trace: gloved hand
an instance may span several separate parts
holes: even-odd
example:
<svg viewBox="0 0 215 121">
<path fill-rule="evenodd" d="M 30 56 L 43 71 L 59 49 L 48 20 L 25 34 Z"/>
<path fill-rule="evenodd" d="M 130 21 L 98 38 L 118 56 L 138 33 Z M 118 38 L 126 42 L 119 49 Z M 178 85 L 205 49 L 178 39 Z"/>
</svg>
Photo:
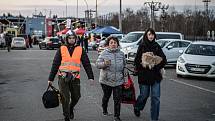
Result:
<svg viewBox="0 0 215 121">
<path fill-rule="evenodd" d="M 95 85 L 95 81 L 93 79 L 89 79 L 91 87 L 93 85 Z"/>
</svg>

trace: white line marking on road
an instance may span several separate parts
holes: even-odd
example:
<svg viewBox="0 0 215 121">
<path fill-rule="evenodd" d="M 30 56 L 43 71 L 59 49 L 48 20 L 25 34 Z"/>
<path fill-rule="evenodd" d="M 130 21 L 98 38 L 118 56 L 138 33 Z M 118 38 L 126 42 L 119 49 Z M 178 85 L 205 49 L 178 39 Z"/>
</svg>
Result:
<svg viewBox="0 0 215 121">
<path fill-rule="evenodd" d="M 214 93 L 215 95 L 215 91 L 214 91 L 207 89 L 197 86 L 190 84 L 180 81 L 172 79 L 169 80 L 171 80 L 178 83 L 186 85 L 192 87 L 202 90 L 208 92 Z"/>
</svg>

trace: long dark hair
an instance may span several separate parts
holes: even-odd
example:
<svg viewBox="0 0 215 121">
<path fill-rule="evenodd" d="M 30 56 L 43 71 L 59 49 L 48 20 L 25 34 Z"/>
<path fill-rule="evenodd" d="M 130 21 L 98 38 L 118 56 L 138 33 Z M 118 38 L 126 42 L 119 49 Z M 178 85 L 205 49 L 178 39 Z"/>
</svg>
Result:
<svg viewBox="0 0 215 121">
<path fill-rule="evenodd" d="M 155 41 L 156 37 L 155 31 L 151 28 L 148 28 L 145 32 L 143 39 L 143 41 L 147 41 L 145 40 L 149 41 L 147 35 L 148 32 L 152 33 L 154 36 L 154 40 L 152 41 Z"/>
</svg>

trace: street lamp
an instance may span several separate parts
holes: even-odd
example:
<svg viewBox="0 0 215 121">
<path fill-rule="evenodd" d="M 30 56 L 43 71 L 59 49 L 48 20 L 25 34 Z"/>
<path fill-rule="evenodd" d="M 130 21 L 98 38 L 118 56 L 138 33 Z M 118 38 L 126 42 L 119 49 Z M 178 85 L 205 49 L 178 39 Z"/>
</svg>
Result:
<svg viewBox="0 0 215 121">
<path fill-rule="evenodd" d="M 149 6 L 151 11 L 151 16 L 150 27 L 154 29 L 155 31 L 155 27 L 154 23 L 155 25 L 154 20 L 154 11 L 158 11 L 159 5 L 160 7 L 161 2 L 157 2 L 151 1 L 153 2 L 145 2 L 144 4 L 145 6 Z"/>
<path fill-rule="evenodd" d="M 119 29 L 122 33 L 122 0 L 120 0 L 120 7 L 119 20 Z"/>
<path fill-rule="evenodd" d="M 162 31 L 165 31 L 164 26 L 166 15 L 165 11 L 169 8 L 169 5 L 167 5 L 163 4 L 162 6 L 160 3 L 158 7 L 160 7 L 158 8 L 162 10 L 162 15 L 161 16 L 162 20 L 161 21 L 161 25 Z"/>
</svg>

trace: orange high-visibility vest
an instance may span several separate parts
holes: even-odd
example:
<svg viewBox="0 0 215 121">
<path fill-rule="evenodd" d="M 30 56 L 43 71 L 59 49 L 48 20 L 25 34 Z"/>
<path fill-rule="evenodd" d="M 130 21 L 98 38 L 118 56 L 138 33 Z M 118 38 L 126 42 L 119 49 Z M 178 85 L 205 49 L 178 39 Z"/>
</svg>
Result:
<svg viewBox="0 0 215 121">
<path fill-rule="evenodd" d="M 81 59 L 82 51 L 82 47 L 79 46 L 75 47 L 74 51 L 71 57 L 67 47 L 66 46 L 62 46 L 60 47 L 62 59 L 61 62 L 61 64 L 59 68 L 59 71 L 62 72 L 78 72 L 78 75 L 75 77 L 80 79 L 80 76 L 79 72 L 80 74 Z"/>
</svg>

